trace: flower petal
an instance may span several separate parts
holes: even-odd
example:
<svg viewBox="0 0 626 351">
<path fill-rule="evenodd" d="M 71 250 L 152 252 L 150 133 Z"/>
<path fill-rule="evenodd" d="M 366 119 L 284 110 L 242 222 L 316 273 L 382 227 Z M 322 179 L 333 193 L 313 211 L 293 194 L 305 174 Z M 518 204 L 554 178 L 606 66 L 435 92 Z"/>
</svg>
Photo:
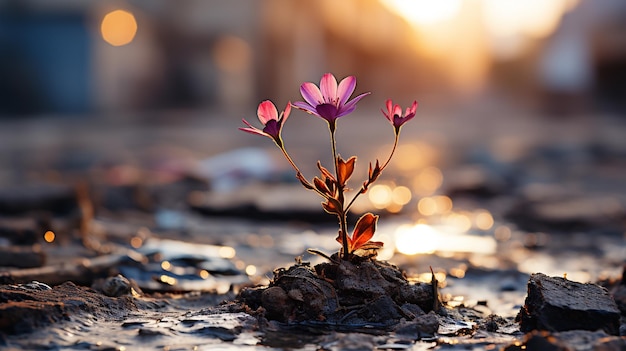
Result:
<svg viewBox="0 0 626 351">
<path fill-rule="evenodd" d="M 411 114 L 415 115 L 414 114 L 416 113 L 417 105 L 417 101 L 414 101 L 411 107 L 406 109 L 406 112 L 405 117 L 406 117 Z"/>
<path fill-rule="evenodd" d="M 324 102 L 322 94 L 319 88 L 314 84 L 310 82 L 306 82 L 301 85 L 300 90 L 302 96 L 308 104 L 312 107 L 314 107 L 320 103 Z"/>
<path fill-rule="evenodd" d="M 265 100 L 259 104 L 257 111 L 258 118 L 265 126 L 269 120 L 278 120 L 278 113 L 276 108 L 274 104 L 269 100 Z"/>
<path fill-rule="evenodd" d="M 292 103 L 292 107 L 293 106 L 301 110 L 311 114 L 318 115 L 317 110 L 312 106 L 306 102 L 299 101 Z"/>
<path fill-rule="evenodd" d="M 337 114 L 336 118 L 338 118 L 346 115 L 354 111 L 359 100 L 360 100 L 364 97 L 370 94 L 370 92 L 368 92 L 360 95 L 348 102 L 344 105 L 340 106 L 340 108 Z"/>
<path fill-rule="evenodd" d="M 280 117 L 279 117 L 281 122 L 281 126 L 284 125 L 285 122 L 288 118 L 290 114 L 291 110 L 291 102 L 288 102 Z"/>
<path fill-rule="evenodd" d="M 260 135 L 269 137 L 269 135 L 256 128 L 252 127 L 253 128 L 237 128 L 240 130 L 248 133 Z"/>
<path fill-rule="evenodd" d="M 354 91 L 356 86 L 356 78 L 353 76 L 348 76 L 342 80 L 339 84 L 337 91 L 337 96 L 339 99 L 339 104 L 340 106 L 346 103 Z"/>
<path fill-rule="evenodd" d="M 337 97 L 337 81 L 335 77 L 331 73 L 327 73 L 323 75 L 320 81 L 320 90 L 324 100 L 323 101 L 327 103 L 333 103 Z"/>
</svg>

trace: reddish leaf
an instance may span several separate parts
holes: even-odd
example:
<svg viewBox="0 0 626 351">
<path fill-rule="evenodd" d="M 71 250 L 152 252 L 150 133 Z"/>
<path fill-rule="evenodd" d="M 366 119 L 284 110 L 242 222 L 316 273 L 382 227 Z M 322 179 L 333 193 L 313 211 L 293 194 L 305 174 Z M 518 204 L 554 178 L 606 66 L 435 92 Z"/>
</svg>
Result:
<svg viewBox="0 0 626 351">
<path fill-rule="evenodd" d="M 315 188 L 319 191 L 329 196 L 332 196 L 332 194 L 330 190 L 327 186 L 320 178 L 316 177 L 312 180 L 314 181 Z"/>
<path fill-rule="evenodd" d="M 320 161 L 318 161 L 317 164 L 318 168 L 319 168 L 324 179 L 331 179 L 334 183 L 335 179 L 331 172 L 327 169 L 321 165 Z"/>
<path fill-rule="evenodd" d="M 337 174 L 338 182 L 341 186 L 345 186 L 346 183 L 351 176 L 354 170 L 355 160 L 356 162 L 356 156 L 353 156 L 346 161 L 344 161 L 339 155 L 337 159 L 338 170 L 337 168 L 338 176 Z"/>
<path fill-rule="evenodd" d="M 328 198 L 327 201 L 323 202 L 322 205 L 323 209 L 327 212 L 333 214 L 338 214 L 342 211 L 342 206 L 339 202 L 339 201 L 333 198 Z"/>
<path fill-rule="evenodd" d="M 369 241 L 373 237 L 376 227 L 378 216 L 370 213 L 366 213 L 358 220 L 354 229 L 352 236 L 349 241 L 349 245 L 350 253 L 358 249 Z"/>
</svg>

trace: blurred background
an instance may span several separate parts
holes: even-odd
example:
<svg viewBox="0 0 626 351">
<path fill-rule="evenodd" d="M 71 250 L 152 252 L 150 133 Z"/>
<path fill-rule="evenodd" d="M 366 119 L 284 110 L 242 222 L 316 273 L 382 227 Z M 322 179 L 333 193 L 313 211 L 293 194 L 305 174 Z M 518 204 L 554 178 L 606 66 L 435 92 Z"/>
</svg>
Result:
<svg viewBox="0 0 626 351">
<path fill-rule="evenodd" d="M 319 212 L 319 200 L 273 190 L 267 183 L 295 183 L 291 170 L 269 140 L 238 132 L 243 117 L 257 126 L 256 107 L 261 100 L 270 99 L 281 109 L 290 101 L 301 100 L 298 87 L 307 80 L 317 84 L 324 73 L 331 72 L 339 79 L 352 74 L 358 78 L 355 93 L 370 92 L 351 116 L 339 120 L 338 148 L 343 157 L 359 155 L 356 174 L 366 174 L 368 161 L 387 158 L 394 133 L 380 112 L 388 97 L 406 108 L 416 99 L 419 103 L 417 117 L 404 127 L 401 142 L 388 173 L 355 210 L 373 209 L 389 214 L 403 213 L 412 224 L 387 230 L 406 255 L 444 251 L 492 254 L 514 240 L 524 251 L 512 259 L 524 273 L 553 267 L 557 275 L 565 264 L 582 273 L 590 264 L 576 255 L 561 259 L 549 254 L 539 261 L 529 250 L 545 245 L 555 231 L 577 236 L 566 243 L 588 248 L 598 230 L 620 243 L 624 234 L 626 195 L 623 179 L 626 163 L 626 2 L 619 0 L 330 0 L 308 1 L 280 0 L 134 0 L 120 1 L 44 0 L 0 0 L 0 185 L 0 213 L 20 213 L 56 205 L 45 201 L 59 194 L 30 184 L 79 184 L 87 179 L 96 184 L 92 209 L 78 201 L 84 217 L 108 215 L 122 208 L 154 213 L 152 229 L 198 231 L 205 242 L 232 245 L 241 254 L 241 241 L 252 248 L 275 243 L 265 227 L 228 229 L 244 235 L 240 242 L 228 242 L 216 227 L 189 228 L 187 218 L 172 209 L 182 202 L 210 213 L 285 219 L 280 212 L 311 204 Z M 324 121 L 295 110 L 283 131 L 287 148 L 309 178 L 316 174 L 315 160 L 329 164 L 329 146 Z M 611 241 L 594 252 L 616 264 L 624 261 L 624 247 Z M 284 250 L 287 262 L 307 248 L 298 246 Z M 260 266 L 276 261 L 251 254 L 245 258 Z M 483 267 L 507 265 L 489 260 L 472 263 Z M 321 248 L 334 249 L 333 233 Z M 244 187 L 255 182 L 265 182 L 263 189 Z M 320 247 L 316 235 L 308 245 Z M 450 241 L 446 233 L 462 235 Z M 308 236 L 298 234 L 303 246 Z"/>
<path fill-rule="evenodd" d="M 591 110 L 624 112 L 626 40 L 623 35 L 626 6 L 619 0 L 582 1 L 578 0 L 533 1 L 461 0 L 424 1 L 412 0 L 318 1 L 314 2 L 275 0 L 250 1 L 142 0 L 89 2 L 74 0 L 1 0 L 0 6 L 0 113 L 4 118 L 17 119 L 45 115 L 86 117 L 107 114 L 110 119 L 126 112 L 215 108 L 226 110 L 250 111 L 262 99 L 270 98 L 283 104 L 289 99 L 298 100 L 298 85 L 305 81 L 317 81 L 327 70 L 339 77 L 356 74 L 360 91 L 374 91 L 379 101 L 392 96 L 407 103 L 416 97 L 442 105 L 473 99 L 489 94 L 561 115 L 587 112 Z"/>
</svg>

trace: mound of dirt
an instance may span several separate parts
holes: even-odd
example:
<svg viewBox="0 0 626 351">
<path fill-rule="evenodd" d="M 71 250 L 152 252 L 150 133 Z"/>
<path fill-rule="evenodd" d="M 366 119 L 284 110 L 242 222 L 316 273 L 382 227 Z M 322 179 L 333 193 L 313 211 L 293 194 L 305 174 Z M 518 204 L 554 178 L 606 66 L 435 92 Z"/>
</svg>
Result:
<svg viewBox="0 0 626 351">
<path fill-rule="evenodd" d="M 371 324 L 384 325 L 393 325 L 403 319 L 412 320 L 439 308 L 439 300 L 437 290 L 437 283 L 435 279 L 430 283 L 411 283 L 396 266 L 386 262 L 368 259 L 354 261 L 340 260 L 319 264 L 313 267 L 306 263 L 298 263 L 286 269 L 282 268 L 275 271 L 273 279 L 269 286 L 242 289 L 236 299 L 253 310 L 260 311 L 267 319 L 285 323 L 322 322 L 326 324 L 359 325 Z"/>
</svg>

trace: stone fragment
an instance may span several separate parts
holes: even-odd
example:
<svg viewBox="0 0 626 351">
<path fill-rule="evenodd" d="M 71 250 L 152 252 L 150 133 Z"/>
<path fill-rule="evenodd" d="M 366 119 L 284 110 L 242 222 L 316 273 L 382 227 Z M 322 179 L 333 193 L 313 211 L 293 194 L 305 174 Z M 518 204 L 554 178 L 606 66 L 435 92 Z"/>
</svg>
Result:
<svg viewBox="0 0 626 351">
<path fill-rule="evenodd" d="M 531 274 L 528 284 L 528 291 L 525 303 L 515 320 L 520 322 L 520 330 L 524 332 L 535 330 L 560 331 L 575 330 L 603 330 L 610 335 L 618 335 L 620 322 L 620 311 L 606 289 L 594 284 L 584 284 L 575 282 L 559 277 L 550 277 L 541 273 Z"/>
<path fill-rule="evenodd" d="M 621 351 L 626 349 L 626 339 L 614 336 L 610 336 L 602 331 L 575 330 L 569 331 L 552 333 L 545 331 L 537 331 L 535 330 L 525 335 L 523 339 L 503 348 L 504 351 L 538 350 L 545 351 L 561 351 L 584 350 L 607 351 Z"/>
</svg>

